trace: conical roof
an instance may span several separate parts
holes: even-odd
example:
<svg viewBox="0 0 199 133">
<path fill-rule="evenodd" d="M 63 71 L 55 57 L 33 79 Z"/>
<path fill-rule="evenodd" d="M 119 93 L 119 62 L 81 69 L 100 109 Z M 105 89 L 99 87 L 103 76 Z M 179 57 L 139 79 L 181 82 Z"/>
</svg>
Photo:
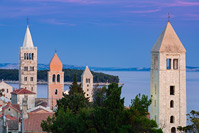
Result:
<svg viewBox="0 0 199 133">
<path fill-rule="evenodd" d="M 49 65 L 50 71 L 62 71 L 62 67 L 63 67 L 62 63 L 57 55 L 57 54 L 56 52 L 51 60 L 50 64 Z"/>
<path fill-rule="evenodd" d="M 33 48 L 34 47 L 31 35 L 29 28 L 29 26 L 27 26 L 26 32 L 23 44 L 24 49 L 25 48 Z"/>
<path fill-rule="evenodd" d="M 83 73 L 82 72 L 82 76 L 89 77 L 93 77 L 92 73 L 91 72 L 88 67 L 87 65 Z"/>
<path fill-rule="evenodd" d="M 161 34 L 160 35 L 158 39 L 152 49 L 151 52 L 159 52 L 176 53 L 185 53 L 186 51 L 180 40 L 177 35 L 172 26 L 170 23 L 171 22 L 168 22 L 165 28 Z"/>
</svg>

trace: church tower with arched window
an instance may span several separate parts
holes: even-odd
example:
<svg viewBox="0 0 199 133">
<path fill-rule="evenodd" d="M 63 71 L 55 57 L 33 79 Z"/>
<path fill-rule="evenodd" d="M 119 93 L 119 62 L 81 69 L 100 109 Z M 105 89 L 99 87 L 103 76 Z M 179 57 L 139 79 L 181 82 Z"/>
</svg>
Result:
<svg viewBox="0 0 199 133">
<path fill-rule="evenodd" d="M 151 96 L 152 102 L 150 112 L 150 118 L 156 121 L 160 128 L 162 128 L 164 133 L 173 133 L 177 132 L 177 126 L 186 126 L 186 60 L 185 56 L 186 51 L 180 40 L 177 35 L 172 26 L 170 22 L 168 22 L 165 28 L 161 34 L 153 47 L 151 51 Z"/>
<path fill-rule="evenodd" d="M 56 102 L 59 98 L 60 100 L 63 96 L 64 86 L 64 72 L 62 71 L 62 67 L 63 67 L 62 63 L 57 55 L 57 53 L 55 53 L 49 65 L 50 71 L 48 73 L 48 105 L 49 105 L 51 109 L 58 103 Z"/>
<path fill-rule="evenodd" d="M 23 45 L 19 50 L 19 88 L 25 88 L 37 94 L 37 47 L 34 47 L 31 35 L 28 24 L 27 27 L 26 32 L 24 40 Z"/>
<path fill-rule="evenodd" d="M 93 76 L 90 70 L 89 69 L 87 65 L 82 75 L 81 76 L 81 82 L 82 88 L 85 94 L 85 97 L 88 98 L 89 98 L 89 102 L 92 102 L 93 100 Z"/>
</svg>

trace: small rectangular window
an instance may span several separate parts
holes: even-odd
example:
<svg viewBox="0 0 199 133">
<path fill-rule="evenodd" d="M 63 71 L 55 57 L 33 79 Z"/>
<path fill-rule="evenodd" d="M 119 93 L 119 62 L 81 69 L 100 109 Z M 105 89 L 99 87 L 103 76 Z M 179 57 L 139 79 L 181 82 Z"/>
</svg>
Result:
<svg viewBox="0 0 199 133">
<path fill-rule="evenodd" d="M 34 71 L 34 67 L 30 67 L 30 71 Z"/>
<path fill-rule="evenodd" d="M 7 94 L 9 92 L 7 88 Z"/>
<path fill-rule="evenodd" d="M 174 95 L 175 93 L 175 87 L 174 86 L 170 86 L 170 95 Z"/>
<path fill-rule="evenodd" d="M 28 71 L 28 67 L 24 67 L 24 71 Z"/>
<path fill-rule="evenodd" d="M 89 89 L 86 90 L 89 91 Z"/>
<path fill-rule="evenodd" d="M 24 81 L 27 81 L 27 77 L 24 77 Z"/>
<path fill-rule="evenodd" d="M 155 58 L 154 61 L 154 68 L 157 69 L 158 69 L 158 58 Z"/>
<path fill-rule="evenodd" d="M 30 77 L 30 81 L 33 81 L 33 77 Z"/>
<path fill-rule="evenodd" d="M 167 65 L 167 69 L 171 69 L 171 59 L 167 59 L 166 61 Z"/>
<path fill-rule="evenodd" d="M 86 81 L 86 83 L 90 83 L 90 79 L 87 78 Z"/>
<path fill-rule="evenodd" d="M 178 59 L 174 59 L 173 62 L 173 69 L 176 70 L 178 69 Z"/>
</svg>

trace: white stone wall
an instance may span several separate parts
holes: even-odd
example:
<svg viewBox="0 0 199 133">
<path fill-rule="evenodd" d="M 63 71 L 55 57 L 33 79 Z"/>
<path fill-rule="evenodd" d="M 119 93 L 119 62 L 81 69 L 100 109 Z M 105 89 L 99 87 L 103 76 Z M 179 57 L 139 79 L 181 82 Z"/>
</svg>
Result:
<svg viewBox="0 0 199 133">
<path fill-rule="evenodd" d="M 0 84 L 0 90 L 3 89 L 4 89 L 3 95 L 6 95 L 4 96 L 10 100 L 11 98 L 11 94 L 13 87 L 2 81 Z"/>
<path fill-rule="evenodd" d="M 36 95 L 34 94 L 23 94 L 15 95 L 17 94 L 12 94 L 12 104 L 19 104 L 20 106 L 20 110 L 22 110 L 22 101 L 25 95 L 29 96 L 28 97 L 28 102 L 27 100 L 28 108 L 29 109 L 30 109 L 34 107 L 35 107 L 35 101 Z"/>
<path fill-rule="evenodd" d="M 177 126 L 186 126 L 186 74 L 185 53 L 159 53 L 158 56 L 158 60 L 159 64 L 157 70 L 154 69 L 154 54 L 158 54 L 156 53 L 152 53 L 151 62 L 151 93 L 152 97 L 151 112 L 151 119 L 155 119 L 155 115 L 156 117 L 156 121 L 161 129 L 162 128 L 163 128 L 163 132 L 167 133 L 171 132 L 171 127 L 175 127 L 177 132 Z M 172 59 L 171 64 L 171 70 L 167 70 L 166 65 L 166 59 L 168 58 Z M 173 59 L 178 59 L 178 70 L 174 70 L 173 67 Z M 170 86 L 175 86 L 175 93 L 174 95 L 170 95 Z M 170 101 L 173 100 L 174 102 L 174 108 L 170 108 Z M 174 115 L 174 123 L 170 123 L 170 117 Z M 155 95 L 155 87 L 157 84 L 157 92 Z M 156 101 L 156 108 L 155 105 L 155 99 Z"/>
<path fill-rule="evenodd" d="M 36 93 L 37 95 L 37 47 L 31 48 L 25 48 L 21 47 L 19 51 L 19 88 L 25 88 Z M 27 53 L 33 53 L 34 55 L 33 60 L 25 60 L 24 58 L 24 54 Z M 28 67 L 28 71 L 24 71 L 24 67 Z M 34 71 L 30 71 L 30 67 L 34 67 Z M 27 81 L 24 81 L 24 78 L 27 77 Z M 31 78 L 33 78 L 33 81 L 31 81 Z"/>
</svg>

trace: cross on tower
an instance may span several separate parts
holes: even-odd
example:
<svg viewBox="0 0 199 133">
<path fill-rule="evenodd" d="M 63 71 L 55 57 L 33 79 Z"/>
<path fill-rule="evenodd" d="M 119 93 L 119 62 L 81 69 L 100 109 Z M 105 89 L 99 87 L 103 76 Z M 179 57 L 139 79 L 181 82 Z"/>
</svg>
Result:
<svg viewBox="0 0 199 133">
<path fill-rule="evenodd" d="M 170 13 L 168 11 L 168 22 L 170 22 Z"/>
<path fill-rule="evenodd" d="M 27 25 L 29 25 L 29 18 L 27 16 Z"/>
</svg>

